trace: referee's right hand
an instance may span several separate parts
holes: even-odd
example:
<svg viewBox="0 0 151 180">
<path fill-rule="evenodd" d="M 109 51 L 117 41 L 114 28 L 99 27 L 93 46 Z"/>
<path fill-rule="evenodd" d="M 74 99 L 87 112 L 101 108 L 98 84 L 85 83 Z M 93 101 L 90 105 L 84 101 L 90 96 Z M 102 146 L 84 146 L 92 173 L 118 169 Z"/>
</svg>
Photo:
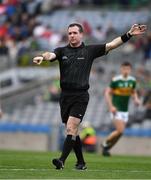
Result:
<svg viewBox="0 0 151 180">
<path fill-rule="evenodd" d="M 37 56 L 33 58 L 33 62 L 36 64 L 40 65 L 42 62 L 44 58 L 42 57 L 44 56 Z"/>
</svg>

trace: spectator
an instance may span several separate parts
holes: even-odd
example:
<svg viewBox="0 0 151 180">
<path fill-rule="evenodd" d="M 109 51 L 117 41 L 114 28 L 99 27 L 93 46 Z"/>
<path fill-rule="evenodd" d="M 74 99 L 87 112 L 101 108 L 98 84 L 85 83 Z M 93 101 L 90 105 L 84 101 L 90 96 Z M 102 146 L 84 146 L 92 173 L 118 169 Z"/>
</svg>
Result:
<svg viewBox="0 0 151 180">
<path fill-rule="evenodd" d="M 60 87 L 59 78 L 55 79 L 54 79 L 52 84 L 49 88 L 50 97 L 50 101 L 57 102 L 59 101 L 60 95 Z"/>
<path fill-rule="evenodd" d="M 0 40 L 0 55 L 8 55 L 8 48 L 4 39 L 2 37 Z"/>
<path fill-rule="evenodd" d="M 3 113 L 0 105 L 0 119 L 2 117 Z"/>
<path fill-rule="evenodd" d="M 4 24 L 0 25 L 0 38 L 6 37 L 8 32 L 8 25 L 6 21 Z"/>
<path fill-rule="evenodd" d="M 105 30 L 103 30 L 101 26 L 97 26 L 96 29 L 93 30 L 92 35 L 95 39 L 101 42 L 105 41 L 106 39 L 106 34 Z"/>
<path fill-rule="evenodd" d="M 150 119 L 151 121 L 151 90 L 149 90 L 146 94 L 144 98 L 144 99 L 143 103 L 146 108 L 145 114 L 144 118 L 146 119 Z"/>
<path fill-rule="evenodd" d="M 144 43 L 143 49 L 144 53 L 144 57 L 145 63 L 149 60 L 151 60 L 151 32 L 150 32 L 147 37 L 146 41 Z"/>
</svg>

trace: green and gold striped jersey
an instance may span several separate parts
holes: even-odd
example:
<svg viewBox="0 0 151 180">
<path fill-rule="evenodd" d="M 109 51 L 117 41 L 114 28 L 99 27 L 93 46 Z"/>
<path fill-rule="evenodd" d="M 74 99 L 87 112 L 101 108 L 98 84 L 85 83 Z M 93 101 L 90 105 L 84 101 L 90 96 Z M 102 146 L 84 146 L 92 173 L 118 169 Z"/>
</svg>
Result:
<svg viewBox="0 0 151 180">
<path fill-rule="evenodd" d="M 121 75 L 117 75 L 119 76 L 115 76 L 112 80 L 110 84 L 110 88 L 111 88 L 113 93 L 112 97 L 112 101 L 113 105 L 118 109 L 116 110 L 126 112 L 128 111 L 128 106 L 130 97 L 134 91 L 134 90 L 136 86 L 136 79 L 134 77 L 130 76 L 129 75 L 126 79 Z"/>
</svg>

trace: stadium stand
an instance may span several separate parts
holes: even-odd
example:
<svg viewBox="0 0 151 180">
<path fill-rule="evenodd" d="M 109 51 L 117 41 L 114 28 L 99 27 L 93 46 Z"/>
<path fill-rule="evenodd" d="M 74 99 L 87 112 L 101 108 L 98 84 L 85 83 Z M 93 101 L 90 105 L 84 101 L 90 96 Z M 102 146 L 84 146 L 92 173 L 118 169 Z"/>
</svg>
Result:
<svg viewBox="0 0 151 180">
<path fill-rule="evenodd" d="M 60 112 L 58 103 L 44 98 L 45 94 L 50 84 L 52 84 L 52 79 L 58 75 L 58 69 L 55 65 L 51 67 L 44 68 L 33 67 L 31 60 L 34 54 L 37 54 L 47 49 L 51 50 L 57 46 L 61 46 L 66 43 L 65 28 L 70 22 L 75 21 L 83 23 L 87 22 L 87 24 L 91 31 L 99 26 L 102 27 L 106 37 L 102 41 L 98 41 L 93 35 L 93 32 L 88 33 L 85 39 L 86 43 L 102 43 L 108 41 L 127 30 L 131 24 L 138 22 L 150 25 L 151 13 L 146 8 L 133 11 L 131 9 L 127 10 L 120 9 L 115 11 L 100 9 L 94 6 L 93 8 L 89 7 L 83 9 L 79 8 L 78 4 L 85 4 L 85 1 L 75 1 L 73 9 L 61 7 L 57 4 L 53 5 L 53 9 L 45 9 L 45 5 L 40 11 L 42 1 L 27 2 L 25 1 L 16 1 L 17 4 L 13 4 L 14 9 L 10 12 L 5 12 L 11 4 L 1 4 L 0 9 L 0 41 L 4 36 L 7 37 L 3 45 L 7 50 L 4 54 L 0 46 L 0 54 L 3 54 L 0 63 L 0 79 L 1 83 L 0 94 L 2 107 L 4 111 L 4 115 L 0 121 L 0 132 L 4 131 L 7 132 L 16 132 L 20 131 L 27 132 L 38 132 L 49 133 L 51 128 L 60 124 Z M 91 96 L 87 111 L 85 115 L 84 120 L 93 122 L 93 125 L 99 133 L 108 132 L 112 127 L 104 97 L 103 98 L 104 89 L 108 84 L 112 76 L 118 71 L 120 63 L 127 59 L 132 62 L 134 69 L 134 74 L 139 81 L 139 89 L 143 102 L 145 92 L 141 90 L 143 89 L 147 92 L 151 87 L 150 57 L 144 63 L 144 42 L 148 39 L 145 37 L 136 41 L 133 40 L 129 43 L 112 52 L 94 63 L 90 79 L 92 85 L 90 90 Z M 151 136 L 150 132 L 151 126 L 151 119 L 144 116 L 146 110 L 146 106 L 143 106 L 137 109 L 130 103 L 130 119 L 126 133 L 128 135 L 132 135 Z M 23 27 L 27 30 L 26 32 L 22 31 Z M 23 13 L 17 10 L 19 7 Z M 25 24 L 19 24 L 22 20 Z M 63 6 L 68 7 L 68 5 L 64 5 Z M 148 68 L 148 75 L 146 72 Z M 150 42 L 148 46 L 150 47 Z"/>
</svg>

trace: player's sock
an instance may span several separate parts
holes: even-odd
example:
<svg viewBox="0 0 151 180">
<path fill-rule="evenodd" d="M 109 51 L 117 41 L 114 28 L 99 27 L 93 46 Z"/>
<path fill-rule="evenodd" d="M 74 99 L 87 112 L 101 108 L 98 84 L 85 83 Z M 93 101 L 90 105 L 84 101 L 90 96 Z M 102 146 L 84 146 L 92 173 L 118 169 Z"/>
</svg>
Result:
<svg viewBox="0 0 151 180">
<path fill-rule="evenodd" d="M 110 148 L 110 144 L 106 141 L 105 140 L 102 144 L 102 145 L 104 148 L 109 150 Z"/>
<path fill-rule="evenodd" d="M 82 150 L 82 145 L 81 140 L 79 136 L 76 136 L 76 141 L 73 148 L 76 156 L 77 158 L 77 164 L 85 164 L 83 155 Z"/>
<path fill-rule="evenodd" d="M 102 146 L 102 155 L 105 156 L 111 156 L 110 151 L 109 153 L 110 145 L 106 142 L 107 141 L 103 142 L 101 146 Z"/>
<path fill-rule="evenodd" d="M 75 143 L 76 137 L 71 135 L 67 135 L 67 136 L 64 142 L 62 153 L 60 158 L 59 159 L 64 163 L 66 159 L 71 151 Z"/>
</svg>

